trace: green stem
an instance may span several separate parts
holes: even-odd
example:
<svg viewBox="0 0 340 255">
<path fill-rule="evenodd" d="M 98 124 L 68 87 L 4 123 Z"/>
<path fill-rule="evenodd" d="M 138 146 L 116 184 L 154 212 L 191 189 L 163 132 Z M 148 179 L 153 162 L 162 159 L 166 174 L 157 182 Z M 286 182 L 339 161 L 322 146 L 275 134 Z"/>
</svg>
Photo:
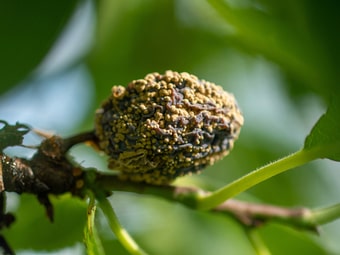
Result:
<svg viewBox="0 0 340 255">
<path fill-rule="evenodd" d="M 259 183 L 272 177 L 288 170 L 304 164 L 308 162 L 318 158 L 319 150 L 303 150 L 303 149 L 276 161 L 268 164 L 258 169 L 253 171 L 246 175 L 238 179 L 216 191 L 208 195 L 204 195 L 197 198 L 197 208 L 203 210 L 208 210 L 213 208 L 220 204 L 226 200 L 254 186 Z"/>
<path fill-rule="evenodd" d="M 247 232 L 248 237 L 256 251 L 256 254 L 259 255 L 271 255 L 271 253 L 265 243 L 262 239 L 260 235 L 257 230 L 258 229 L 249 229 Z"/>
<path fill-rule="evenodd" d="M 105 252 L 100 239 L 96 230 L 94 222 L 96 210 L 95 200 L 94 196 L 92 192 L 88 192 L 89 200 L 88 210 L 87 221 L 84 232 L 84 239 L 87 250 L 87 254 L 90 255 L 103 255 L 106 253 Z"/>
<path fill-rule="evenodd" d="M 130 254 L 135 255 L 147 255 L 147 253 L 143 251 L 128 233 L 120 224 L 118 218 L 113 209 L 111 205 L 106 197 L 101 197 L 103 198 L 98 198 L 99 205 L 107 219 L 109 223 L 109 225 L 111 229 L 116 236 L 117 238 Z"/>
<path fill-rule="evenodd" d="M 306 222 L 310 222 L 316 226 L 331 222 L 332 221 L 333 221 L 340 218 L 340 204 L 336 204 L 331 206 L 317 209 L 311 210 L 311 213 L 305 217 L 304 218 L 304 219 Z"/>
</svg>

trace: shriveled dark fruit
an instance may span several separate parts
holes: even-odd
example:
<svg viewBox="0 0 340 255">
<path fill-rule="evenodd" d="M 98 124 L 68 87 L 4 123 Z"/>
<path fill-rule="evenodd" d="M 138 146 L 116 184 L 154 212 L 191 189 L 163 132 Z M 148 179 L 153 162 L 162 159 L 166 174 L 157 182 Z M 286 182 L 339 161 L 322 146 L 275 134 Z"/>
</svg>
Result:
<svg viewBox="0 0 340 255">
<path fill-rule="evenodd" d="M 215 84 L 204 80 L 199 80 L 196 76 L 186 73 L 179 73 L 167 70 L 164 75 L 157 73 L 148 74 L 144 79 L 135 80 L 128 84 L 126 88 L 122 86 L 113 86 L 111 95 L 96 112 L 96 132 L 99 142 L 99 146 L 109 157 L 109 168 L 119 170 L 121 178 L 136 181 L 159 185 L 169 183 L 177 177 L 198 172 L 205 167 L 212 164 L 217 160 L 228 154 L 239 134 L 243 121 L 243 117 L 238 107 L 234 97 Z"/>
</svg>

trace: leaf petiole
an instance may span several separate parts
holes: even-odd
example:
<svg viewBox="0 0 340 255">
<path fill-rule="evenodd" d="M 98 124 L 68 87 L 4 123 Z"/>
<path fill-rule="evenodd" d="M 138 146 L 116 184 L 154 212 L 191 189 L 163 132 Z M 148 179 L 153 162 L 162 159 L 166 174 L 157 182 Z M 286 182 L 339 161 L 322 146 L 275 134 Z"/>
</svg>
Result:
<svg viewBox="0 0 340 255">
<path fill-rule="evenodd" d="M 304 221 L 309 222 L 310 222 L 316 226 L 328 223 L 332 221 L 340 218 L 340 203 L 334 205 L 322 208 L 311 210 L 310 214 L 304 217 Z"/>
<path fill-rule="evenodd" d="M 320 152 L 318 149 L 314 149 L 308 150 L 302 149 L 283 158 L 276 161 L 270 163 L 264 166 L 249 173 L 216 191 L 213 192 L 208 195 L 203 195 L 197 198 L 197 202 L 196 207 L 202 210 L 208 210 L 213 208 L 217 206 L 226 200 L 233 197 L 238 194 L 272 177 L 288 170 L 302 165 L 313 160 L 319 158 Z"/>
<path fill-rule="evenodd" d="M 257 230 L 258 229 L 248 229 L 247 232 L 248 237 L 252 244 L 255 250 L 257 255 L 270 255 L 272 254 L 262 239 L 260 235 Z"/>
<path fill-rule="evenodd" d="M 98 204 L 108 221 L 111 229 L 116 236 L 117 238 L 120 242 L 126 249 L 131 255 L 147 255 L 147 253 L 141 249 L 138 245 L 129 234 L 121 225 L 119 222 L 118 218 L 113 209 L 110 203 L 106 197 L 101 197 L 97 198 L 99 203 Z"/>
<path fill-rule="evenodd" d="M 89 199 L 89 203 L 87 213 L 87 224 L 85 225 L 84 234 L 84 241 L 87 248 L 87 254 L 90 255 L 105 255 L 105 252 L 100 239 L 97 232 L 94 221 L 96 211 L 95 198 L 92 192 L 88 192 Z"/>
</svg>

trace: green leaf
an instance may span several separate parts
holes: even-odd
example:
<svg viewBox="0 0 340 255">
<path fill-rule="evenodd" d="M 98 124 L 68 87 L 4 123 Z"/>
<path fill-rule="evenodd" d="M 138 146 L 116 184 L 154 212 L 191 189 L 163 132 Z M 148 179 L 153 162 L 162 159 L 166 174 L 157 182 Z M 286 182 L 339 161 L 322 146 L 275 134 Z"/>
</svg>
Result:
<svg viewBox="0 0 340 255">
<path fill-rule="evenodd" d="M 334 17 L 339 16 L 335 14 L 329 15 L 332 9 L 338 9 L 333 5 L 331 0 L 324 4 L 325 8 L 320 8 L 319 3 L 312 1 L 274 1 L 262 0 L 256 4 L 247 3 L 235 4 L 233 2 L 221 0 L 207 0 L 211 5 L 220 15 L 230 25 L 234 28 L 234 32 L 227 36 L 234 41 L 234 45 L 244 51 L 250 52 L 254 54 L 260 54 L 279 65 L 283 71 L 295 80 L 300 82 L 311 89 L 317 92 L 325 98 L 329 95 L 329 90 L 335 88 L 338 80 L 337 70 L 332 66 L 339 66 L 335 63 L 332 63 L 333 59 L 337 59 L 338 49 L 337 44 L 338 38 L 334 32 L 338 17 L 330 20 L 329 16 Z"/>
<path fill-rule="evenodd" d="M 334 96 L 326 113 L 322 115 L 313 128 L 310 134 L 306 138 L 304 146 L 304 150 L 312 150 L 310 149 L 318 150 L 320 154 L 320 158 L 326 158 L 337 161 L 340 161 L 340 113 L 340 102 L 338 96 Z"/>
<path fill-rule="evenodd" d="M 0 75 L 0 93 L 1 93 L 25 78 L 32 72 L 47 54 L 53 44 L 76 7 L 77 0 L 71 0 L 49 1 L 40 0 L 28 1 L 13 0 L 11 1 L 1 1 L 0 6 Z"/>
<path fill-rule="evenodd" d="M 2 151 L 7 147 L 13 146 L 22 145 L 23 141 L 23 136 L 29 132 L 31 127 L 27 127 L 29 126 L 23 124 L 17 123 L 14 125 L 9 125 L 6 121 L 0 120 L 0 127 L 2 122 L 3 126 L 4 125 L 0 130 L 0 151 Z"/>
<path fill-rule="evenodd" d="M 3 231 L 4 236 L 14 250 L 24 249 L 37 250 L 55 250 L 74 245 L 79 242 L 82 242 L 83 236 L 83 230 L 86 223 L 86 212 L 87 206 L 85 201 L 65 195 L 58 197 L 51 197 L 55 212 L 55 218 L 53 223 L 50 222 L 45 214 L 44 207 L 40 205 L 36 198 L 31 195 L 23 194 L 20 195 L 21 199 L 20 206 L 16 212 L 13 212 L 16 218 L 16 220 L 10 228 Z"/>
<path fill-rule="evenodd" d="M 257 229 L 260 235 L 273 255 L 284 255 L 288 254 L 291 255 L 310 254 L 314 254 L 323 255 L 330 254 L 330 251 L 328 251 L 320 244 L 320 240 L 314 236 L 309 233 L 304 232 L 300 231 L 277 224 L 270 223 L 265 226 Z"/>
</svg>

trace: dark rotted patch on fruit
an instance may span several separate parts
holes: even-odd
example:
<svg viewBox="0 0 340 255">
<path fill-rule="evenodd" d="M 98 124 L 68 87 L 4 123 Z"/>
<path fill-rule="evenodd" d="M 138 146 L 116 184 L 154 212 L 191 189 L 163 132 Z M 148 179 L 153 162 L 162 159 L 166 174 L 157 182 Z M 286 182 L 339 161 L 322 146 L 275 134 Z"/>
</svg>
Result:
<svg viewBox="0 0 340 255">
<path fill-rule="evenodd" d="M 168 71 L 163 75 L 156 73 L 149 74 L 143 79 L 135 80 L 128 84 L 126 88 L 122 86 L 113 86 L 111 95 L 96 112 L 96 132 L 99 142 L 99 147 L 110 156 L 109 167 L 121 171 L 121 177 L 129 180 L 154 184 L 167 184 L 179 176 L 197 172 L 228 154 L 239 134 L 240 129 L 243 123 L 243 117 L 238 107 L 234 96 L 225 91 L 219 86 L 204 80 L 199 80 L 196 76 L 186 73 Z"/>
</svg>

